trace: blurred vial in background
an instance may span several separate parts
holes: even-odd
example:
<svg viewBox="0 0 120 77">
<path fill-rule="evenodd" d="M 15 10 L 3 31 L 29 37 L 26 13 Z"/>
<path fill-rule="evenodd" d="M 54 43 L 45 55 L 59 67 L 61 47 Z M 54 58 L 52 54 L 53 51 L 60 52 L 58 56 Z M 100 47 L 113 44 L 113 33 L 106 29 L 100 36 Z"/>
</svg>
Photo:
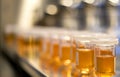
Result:
<svg viewBox="0 0 120 77">
<path fill-rule="evenodd" d="M 66 31 L 63 29 L 57 29 L 57 27 L 55 31 L 54 29 L 51 33 L 51 38 L 50 36 L 51 42 L 51 49 L 50 50 L 51 54 L 51 58 L 49 64 L 48 62 L 49 66 L 48 70 L 51 71 L 50 76 L 50 77 L 54 77 L 58 76 L 58 69 L 60 62 L 60 57 L 59 53 L 60 49 L 60 35 L 64 33 Z"/>
<path fill-rule="evenodd" d="M 43 52 L 41 59 L 45 59 L 44 60 L 44 67 L 46 68 L 43 68 L 44 72 L 51 76 L 51 74 L 54 75 L 50 72 L 56 70 L 56 64 L 57 66 L 56 61 L 60 60 L 59 59 L 59 44 L 60 46 L 59 41 L 59 34 L 63 32 L 61 31 L 65 31 L 64 30 L 56 28 L 50 28 L 49 34 L 49 38 L 48 38 L 49 40 L 49 47 L 48 51 L 50 52 Z M 47 48 L 48 46 L 46 46 L 46 43 L 45 45 Z M 43 64 L 43 60 L 41 61 Z M 44 55 L 47 54 L 46 56 Z"/>
<path fill-rule="evenodd" d="M 4 35 L 4 40 L 6 45 L 6 49 L 7 48 L 11 50 L 14 50 L 15 46 L 14 48 L 15 40 L 15 26 L 13 25 L 7 25 L 5 28 Z"/>
<path fill-rule="evenodd" d="M 51 37 L 51 58 L 50 62 L 49 66 L 50 64 L 49 71 L 51 71 L 50 77 L 57 77 L 58 72 L 58 68 L 60 60 L 59 53 L 60 44 L 60 40 L 59 37 L 60 39 L 59 34 L 55 33 L 53 33 Z"/>
<path fill-rule="evenodd" d="M 40 60 L 40 66 L 42 69 L 44 71 L 46 67 L 46 63 L 49 59 L 50 55 L 50 41 L 49 32 L 51 32 L 47 30 L 49 29 L 43 29 L 43 32 L 40 33 L 44 33 L 42 35 L 42 40 L 41 38 L 42 42 L 42 51 L 40 55 L 39 62 Z"/>
<path fill-rule="evenodd" d="M 17 47 L 18 55 L 26 59 L 31 58 L 32 58 L 32 54 L 33 48 L 32 50 L 33 46 L 32 48 L 33 44 L 33 41 L 32 36 L 30 30 L 29 31 L 25 31 L 19 32 L 21 31 L 17 30 L 16 35 L 17 36 L 16 39 L 17 43 Z M 31 53 L 31 54 L 30 55 L 30 53 Z"/>
<path fill-rule="evenodd" d="M 71 75 L 72 65 L 71 52 L 72 51 L 71 44 L 71 37 L 69 33 L 63 33 L 65 34 L 61 35 L 60 40 L 60 49 L 59 53 L 60 57 L 60 61 L 61 63 L 59 67 L 59 75 L 62 77 L 70 77 Z"/>
<path fill-rule="evenodd" d="M 27 30 L 23 30 L 21 33 L 20 29 L 17 29 L 16 31 L 16 35 L 17 49 L 19 55 L 27 59 L 35 59 L 36 58 L 37 59 L 40 55 L 42 52 L 43 47 L 42 44 L 43 43 L 42 38 L 43 34 L 45 36 L 43 32 L 44 28 L 40 27 L 42 28 L 35 28 Z"/>
</svg>

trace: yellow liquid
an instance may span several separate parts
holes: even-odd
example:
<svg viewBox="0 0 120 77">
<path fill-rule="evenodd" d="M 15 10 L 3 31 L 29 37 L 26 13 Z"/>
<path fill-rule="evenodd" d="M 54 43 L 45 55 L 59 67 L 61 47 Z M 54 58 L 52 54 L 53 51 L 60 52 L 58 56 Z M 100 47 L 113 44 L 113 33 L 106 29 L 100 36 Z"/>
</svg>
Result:
<svg viewBox="0 0 120 77">
<path fill-rule="evenodd" d="M 73 69 L 72 70 L 71 77 L 97 77 L 94 71 L 90 72 L 92 73 L 86 74 L 82 74 L 80 70 L 81 69 L 75 68 Z"/>
<path fill-rule="evenodd" d="M 41 52 L 40 61 L 40 68 L 46 73 L 48 73 L 48 69 L 50 65 L 49 66 L 51 57 L 50 52 L 50 42 L 51 41 L 47 40 L 46 39 L 45 46 L 46 44 L 45 51 L 44 50 L 42 54 Z"/>
<path fill-rule="evenodd" d="M 62 46 L 61 47 L 61 52 L 60 50 L 61 54 L 61 60 L 63 61 L 69 59 L 71 59 L 71 46 L 69 45 L 64 45 Z"/>
<path fill-rule="evenodd" d="M 76 58 L 76 47 L 75 43 L 73 43 L 72 48 L 72 60 L 75 64 Z M 78 48 L 85 48 L 85 46 L 81 44 L 80 44 Z"/>
<path fill-rule="evenodd" d="M 80 70 L 77 68 L 73 68 L 72 70 L 71 77 L 80 77 Z"/>
<path fill-rule="evenodd" d="M 71 73 L 72 67 L 73 66 L 70 65 L 63 67 L 61 74 L 61 77 L 71 77 Z"/>
<path fill-rule="evenodd" d="M 59 55 L 59 42 L 54 42 L 52 46 L 52 52 L 51 50 L 52 54 L 52 57 L 58 57 Z"/>
<path fill-rule="evenodd" d="M 112 51 L 110 50 L 100 50 L 100 55 L 113 55 Z"/>
<path fill-rule="evenodd" d="M 89 74 L 80 74 L 82 73 L 78 70 L 77 70 L 73 72 L 72 73 L 71 77 L 96 77 L 96 76 Z"/>
<path fill-rule="evenodd" d="M 72 65 L 71 52 L 71 46 L 69 45 L 62 45 L 61 48 L 61 60 L 60 58 L 61 62 L 60 60 L 59 73 L 60 77 L 71 77 Z"/>
<path fill-rule="evenodd" d="M 41 43 L 42 45 L 41 41 L 43 40 L 39 39 L 36 39 L 32 37 L 26 37 L 28 38 L 20 37 L 17 39 L 18 47 L 18 52 L 20 56 L 28 58 L 38 58 L 41 50 L 42 50 L 42 49 L 41 45 L 42 47 Z"/>
<path fill-rule="evenodd" d="M 63 60 L 65 61 L 61 62 L 61 64 L 59 68 L 59 73 L 60 77 L 71 77 L 72 67 L 72 60 L 68 60 L 70 59 L 66 60 Z"/>
<path fill-rule="evenodd" d="M 52 72 L 51 75 L 52 73 L 51 77 L 71 77 L 72 65 L 72 64 L 71 60 L 66 60 L 62 61 L 58 58 L 55 59 L 54 57 L 54 62 L 52 62 L 51 69 Z"/>
<path fill-rule="evenodd" d="M 76 56 L 76 47 L 73 43 L 72 50 L 72 60 L 75 64 Z"/>
<path fill-rule="evenodd" d="M 97 56 L 96 61 L 96 70 L 97 74 L 114 74 L 115 72 L 115 57 L 110 55 L 105 55 L 103 56 Z"/>
<path fill-rule="evenodd" d="M 94 51 L 90 49 L 77 49 L 77 55 L 78 53 L 77 60 L 76 64 L 77 63 L 76 65 L 78 69 L 79 68 L 81 72 L 81 73 L 86 74 L 87 74 L 93 69 L 94 65 Z"/>
<path fill-rule="evenodd" d="M 37 59 L 38 59 L 40 55 L 42 52 L 42 47 L 43 43 L 42 45 L 42 39 L 38 38 L 37 39 L 33 39 L 33 57 Z"/>
<path fill-rule="evenodd" d="M 43 42 L 41 38 L 36 38 L 38 39 L 33 39 L 33 45 L 36 50 L 37 48 L 37 51 L 42 52 L 43 46 Z"/>
<path fill-rule="evenodd" d="M 25 54 L 25 49 L 24 38 L 22 37 L 18 37 L 17 39 L 17 43 L 18 47 L 17 45 L 18 54 L 22 57 L 25 57 L 24 52 Z"/>
<path fill-rule="evenodd" d="M 61 65 L 61 61 L 59 57 L 56 57 L 52 59 L 50 65 L 50 69 L 51 73 L 50 76 L 53 77 L 59 77 L 59 73 L 58 75 L 59 71 L 59 69 Z"/>
<path fill-rule="evenodd" d="M 96 76 L 98 77 L 114 77 L 110 74 L 100 74 L 98 75 Z"/>
<path fill-rule="evenodd" d="M 44 68 L 43 69 L 48 74 L 51 75 L 51 73 L 50 72 L 54 73 L 54 74 L 58 72 L 59 62 L 61 60 L 59 59 L 59 42 L 54 42 L 54 43 L 53 42 L 51 46 L 52 46 L 52 48 L 51 51 L 49 50 L 50 51 L 45 54 L 46 55 L 46 58 L 44 57 L 44 60 L 42 61 L 42 64 Z M 50 54 L 52 52 L 52 54 Z M 43 63 L 45 63 L 43 64 Z M 45 65 L 44 65 L 45 64 Z M 53 74 L 52 75 L 53 75 Z"/>
<path fill-rule="evenodd" d="M 29 37 L 31 38 L 27 38 L 19 37 L 18 40 L 18 52 L 21 57 L 28 58 L 33 58 L 33 38 Z"/>
<path fill-rule="evenodd" d="M 15 41 L 14 37 L 15 38 L 13 34 L 6 34 L 5 36 L 5 40 L 7 47 L 12 47 L 14 43 L 13 42 Z"/>
</svg>

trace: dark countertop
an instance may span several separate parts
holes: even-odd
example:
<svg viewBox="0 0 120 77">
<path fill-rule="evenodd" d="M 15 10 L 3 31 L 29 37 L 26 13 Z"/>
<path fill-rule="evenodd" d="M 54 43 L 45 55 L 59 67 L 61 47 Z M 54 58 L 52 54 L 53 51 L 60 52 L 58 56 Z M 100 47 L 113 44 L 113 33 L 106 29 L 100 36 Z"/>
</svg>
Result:
<svg viewBox="0 0 120 77">
<path fill-rule="evenodd" d="M 1 50 L 0 53 L 0 77 L 46 77 L 44 75 L 36 70 L 32 67 L 30 66 L 26 63 L 24 63 L 27 67 L 27 69 L 23 68 L 24 67 L 20 65 L 21 63 L 19 62 L 23 60 L 19 60 L 19 57 L 16 56 L 16 58 L 13 54 L 14 58 L 13 56 L 12 58 L 5 53 L 5 51 Z M 12 59 L 13 57 L 14 59 L 15 60 Z M 29 73 L 28 71 L 29 69 Z"/>
</svg>

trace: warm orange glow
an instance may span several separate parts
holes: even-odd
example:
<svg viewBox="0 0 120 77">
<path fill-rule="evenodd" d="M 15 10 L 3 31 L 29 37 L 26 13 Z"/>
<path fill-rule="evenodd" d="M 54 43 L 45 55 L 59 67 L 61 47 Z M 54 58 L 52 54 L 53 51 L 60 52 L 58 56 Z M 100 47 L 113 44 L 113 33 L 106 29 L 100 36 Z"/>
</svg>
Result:
<svg viewBox="0 0 120 77">
<path fill-rule="evenodd" d="M 53 42 L 52 47 L 52 51 L 51 49 L 52 55 L 52 57 L 58 57 L 59 55 L 59 42 Z"/>
<path fill-rule="evenodd" d="M 80 69 L 81 73 L 89 73 L 92 68 L 93 68 L 94 64 L 94 51 L 90 49 L 77 49 L 77 55 L 79 56 L 76 56 L 77 61 L 76 64 L 79 69 Z"/>
<path fill-rule="evenodd" d="M 69 45 L 64 45 L 62 46 L 61 47 L 61 52 L 60 50 L 61 54 L 61 60 L 64 60 L 62 61 L 69 59 L 71 59 L 71 55 L 70 57 L 71 53 L 71 46 Z"/>
</svg>

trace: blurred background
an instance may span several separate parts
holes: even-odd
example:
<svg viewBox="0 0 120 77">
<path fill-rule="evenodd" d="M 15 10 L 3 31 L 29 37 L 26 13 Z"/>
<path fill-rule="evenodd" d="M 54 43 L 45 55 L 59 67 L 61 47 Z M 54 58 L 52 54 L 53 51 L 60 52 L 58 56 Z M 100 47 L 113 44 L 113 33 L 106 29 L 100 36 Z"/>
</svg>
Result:
<svg viewBox="0 0 120 77">
<path fill-rule="evenodd" d="M 31 28 L 36 26 L 38 27 L 42 26 L 47 27 L 58 27 L 73 30 L 86 30 L 94 32 L 110 33 L 115 34 L 119 37 L 120 35 L 120 0 L 0 0 L 0 35 L 1 47 L 2 47 L 4 43 L 3 38 L 3 34 L 4 30 L 7 25 L 12 24 L 13 26 L 22 30 L 26 30 L 31 29 Z M 6 63 L 6 61 L 1 55 L 0 58 L 0 68 L 2 68 L 1 76 L 0 77 L 15 77 L 18 75 L 12 76 L 14 72 L 10 71 L 12 70 L 10 66 L 9 68 L 9 63 Z M 11 74 L 7 76 L 5 76 L 5 72 L 9 71 L 8 72 Z M 3 70 L 4 68 L 4 72 Z"/>
<path fill-rule="evenodd" d="M 14 24 L 13 26 L 17 25 L 17 27 L 21 27 L 23 29 L 28 29 L 34 26 L 50 26 L 61 27 L 69 29 L 88 30 L 96 32 L 117 32 L 118 35 L 120 32 L 118 32 L 120 27 L 119 28 L 120 20 L 120 1 L 118 0 L 68 0 L 70 1 L 66 0 L 29 0 L 1 0 L 1 26 L 0 24 L 1 34 L 4 29 L 6 25 L 10 24 Z"/>
<path fill-rule="evenodd" d="M 120 1 L 118 0 L 68 0 L 33 0 L 12 0 L 6 1 L 8 0 L 1 0 L 1 20 L 2 18 L 1 26 L 2 28 L 6 27 L 4 26 L 10 24 L 15 24 L 23 28 L 30 28 L 30 27 L 39 25 L 42 26 L 51 26 L 62 27 L 70 29 L 87 30 L 97 31 L 106 32 L 113 30 L 118 29 L 119 25 L 120 15 L 119 13 L 120 9 Z"/>
</svg>

